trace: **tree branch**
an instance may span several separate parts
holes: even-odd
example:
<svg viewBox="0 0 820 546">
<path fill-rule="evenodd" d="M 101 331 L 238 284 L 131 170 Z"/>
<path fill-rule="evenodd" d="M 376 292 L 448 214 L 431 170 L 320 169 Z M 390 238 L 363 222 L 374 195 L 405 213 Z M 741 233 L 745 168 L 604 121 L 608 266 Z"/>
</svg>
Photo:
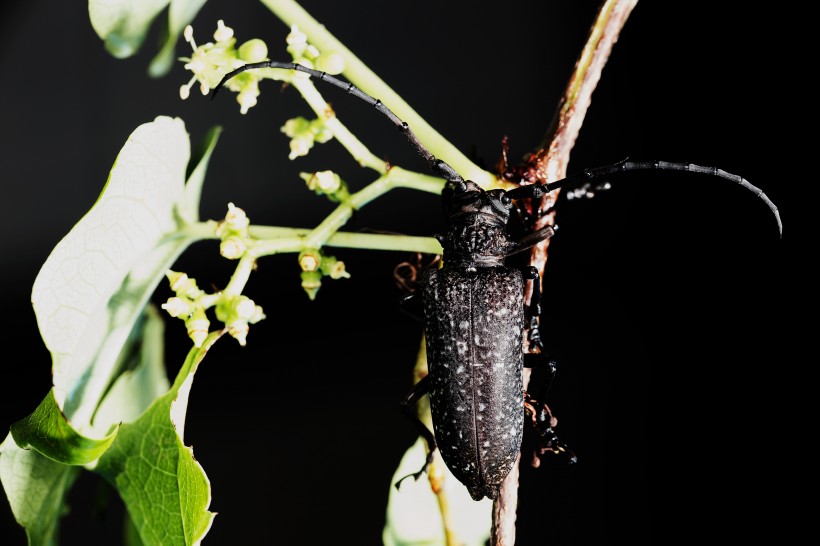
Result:
<svg viewBox="0 0 820 546">
<path fill-rule="evenodd" d="M 637 0 L 605 0 L 598 13 L 550 127 L 538 150 L 526 156 L 523 166 L 511 171 L 523 182 L 553 182 L 565 177 L 570 156 L 603 69 L 623 27 Z M 513 546 L 515 542 L 515 526 L 520 456 L 513 470 L 502 484 L 500 494 L 493 507 L 492 546 Z M 538 202 L 533 203 L 534 231 L 555 223 L 554 207 L 560 190 L 556 190 L 546 195 Z M 529 263 L 537 267 L 543 278 L 550 238 L 532 248 Z M 524 384 L 526 389 L 529 381 L 529 373 L 525 370 Z M 529 292 L 524 299 L 528 300 L 531 296 Z M 538 211 L 549 211 L 542 215 Z"/>
</svg>

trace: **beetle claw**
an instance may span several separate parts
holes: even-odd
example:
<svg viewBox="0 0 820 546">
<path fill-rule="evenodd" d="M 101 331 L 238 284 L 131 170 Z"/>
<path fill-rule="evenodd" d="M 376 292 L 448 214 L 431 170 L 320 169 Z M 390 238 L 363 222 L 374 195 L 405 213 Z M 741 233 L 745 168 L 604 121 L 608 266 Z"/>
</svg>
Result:
<svg viewBox="0 0 820 546">
<path fill-rule="evenodd" d="M 537 468 L 540 464 L 542 456 L 548 453 L 559 456 L 566 460 L 567 464 L 573 464 L 577 462 L 577 457 L 573 451 L 563 442 L 555 434 L 552 427 L 547 427 L 542 434 L 543 441 L 539 447 L 534 450 L 533 457 L 532 466 Z"/>
<path fill-rule="evenodd" d="M 418 472 L 409 474 L 405 476 L 398 480 L 395 484 L 396 489 L 399 490 L 402 482 L 407 479 L 412 477 L 414 481 L 418 481 L 421 476 L 427 472 L 431 465 L 433 461 L 433 451 L 429 451 L 427 455 L 425 463 L 422 467 Z"/>
<path fill-rule="evenodd" d="M 412 477 L 416 481 L 423 475 L 426 470 L 426 465 L 423 469 L 418 472 L 407 475 L 398 480 L 395 484 L 396 490 L 400 490 L 401 483 L 405 480 Z"/>
</svg>

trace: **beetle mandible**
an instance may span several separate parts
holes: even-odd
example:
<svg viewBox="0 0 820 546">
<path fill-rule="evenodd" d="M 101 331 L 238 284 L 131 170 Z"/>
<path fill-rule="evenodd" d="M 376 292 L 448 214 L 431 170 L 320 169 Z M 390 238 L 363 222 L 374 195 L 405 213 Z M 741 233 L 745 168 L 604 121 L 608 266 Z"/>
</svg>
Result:
<svg viewBox="0 0 820 546">
<path fill-rule="evenodd" d="M 556 421 L 546 403 L 523 391 L 522 368 L 541 366 L 554 373 L 554 364 L 543 354 L 539 328 L 540 302 L 540 276 L 536 267 L 514 268 L 505 265 L 506 258 L 531 247 L 555 234 L 550 225 L 514 240 L 506 228 L 516 199 L 538 198 L 555 189 L 589 186 L 619 173 L 642 170 L 672 170 L 715 176 L 739 185 L 755 193 L 772 210 L 782 235 L 782 225 L 777 208 L 762 191 L 741 177 L 716 168 L 684 163 L 623 161 L 550 183 L 540 181 L 507 191 L 499 189 L 486 191 L 472 181 L 464 180 L 450 165 L 434 156 L 400 118 L 378 100 L 348 82 L 293 62 L 265 61 L 246 64 L 226 74 L 212 92 L 211 99 L 228 80 L 246 70 L 265 68 L 292 69 L 344 89 L 381 112 L 401 131 L 434 172 L 447 180 L 442 195 L 448 226 L 445 233 L 437 236 L 444 250 L 442 268 L 424 270 L 421 285 L 421 302 L 427 345 L 428 375 L 416 384 L 401 405 L 407 413 L 424 394 L 429 394 L 434 427 L 434 434 L 416 417 L 415 421 L 429 448 L 423 468 L 411 476 L 418 478 L 432 463 L 434 450 L 439 449 L 446 465 L 476 500 L 497 497 L 501 483 L 509 473 L 520 450 L 527 416 L 539 434 L 538 453 L 565 454 L 571 463 L 576 457 L 553 433 Z M 532 296 L 528 305 L 524 303 L 525 282 L 532 282 Z M 419 303 L 415 293 L 402 300 L 405 307 Z"/>
</svg>

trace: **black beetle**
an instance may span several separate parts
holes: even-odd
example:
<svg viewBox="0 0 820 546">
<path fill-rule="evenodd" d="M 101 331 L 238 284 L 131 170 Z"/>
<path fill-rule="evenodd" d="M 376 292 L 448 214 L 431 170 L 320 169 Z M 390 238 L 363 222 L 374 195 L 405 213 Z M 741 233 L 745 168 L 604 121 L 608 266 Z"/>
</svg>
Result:
<svg viewBox="0 0 820 546">
<path fill-rule="evenodd" d="M 422 395 L 429 393 L 435 433 L 431 433 L 416 417 L 415 422 L 430 448 L 423 468 L 411 476 L 418 478 L 432 462 L 433 452 L 438 447 L 447 466 L 476 500 L 498 497 L 500 485 L 510 471 L 521 448 L 525 418 L 528 414 L 540 437 L 537 452 L 565 454 L 572 463 L 576 456 L 557 438 L 553 430 L 556 421 L 544 401 L 533 398 L 523 390 L 522 367 L 544 366 L 552 373 L 555 365 L 542 354 L 539 326 L 540 304 L 540 277 L 535 266 L 518 269 L 505 266 L 505 259 L 554 235 L 550 225 L 514 240 L 506 230 L 514 200 L 540 197 L 555 189 L 584 187 L 621 172 L 658 169 L 705 174 L 723 178 L 754 192 L 772 211 L 782 234 L 782 226 L 777 208 L 762 191 L 739 176 L 714 168 L 685 163 L 623 161 L 612 165 L 586 170 L 581 174 L 551 183 L 536 182 L 507 191 L 499 189 L 486 191 L 473 182 L 462 178 L 453 168 L 426 149 L 406 123 L 380 102 L 348 82 L 292 62 L 264 61 L 245 65 L 227 73 L 211 94 L 212 99 L 226 81 L 243 71 L 260 68 L 278 68 L 298 71 L 334 85 L 367 102 L 390 119 L 428 163 L 432 171 L 447 180 L 442 196 L 448 223 L 447 233 L 437 236 L 444 249 L 442 269 L 425 269 L 420 287 L 427 346 L 429 374 L 416 384 L 401 405 L 407 413 Z M 524 281 L 532 281 L 532 295 L 529 305 L 524 305 Z M 419 301 L 415 293 L 403 299 L 405 308 Z"/>
<path fill-rule="evenodd" d="M 524 363 L 523 336 L 528 325 L 530 349 L 541 346 L 537 320 L 539 313 L 539 272 L 531 266 L 522 271 L 505 266 L 506 258 L 552 235 L 550 226 L 523 241 L 513 241 L 506 231 L 513 200 L 502 190 L 484 191 L 471 181 L 449 181 L 442 195 L 450 225 L 446 233 L 437 237 L 444 248 L 444 266 L 440 269 L 425 269 L 421 284 L 429 374 L 417 384 L 404 404 L 406 409 L 425 392 L 429 392 L 435 435 L 423 434 L 432 450 L 438 444 L 445 462 L 452 472 L 466 487 L 474 499 L 497 496 L 500 485 L 514 464 L 521 445 L 525 412 L 525 401 L 522 375 Z M 534 412 L 547 449 L 574 457 L 552 434 L 552 417 L 545 405 L 541 405 L 541 412 Z M 526 311 L 523 300 L 525 280 L 533 281 L 533 303 Z M 535 411 L 537 402 L 528 399 L 526 406 Z"/>
</svg>

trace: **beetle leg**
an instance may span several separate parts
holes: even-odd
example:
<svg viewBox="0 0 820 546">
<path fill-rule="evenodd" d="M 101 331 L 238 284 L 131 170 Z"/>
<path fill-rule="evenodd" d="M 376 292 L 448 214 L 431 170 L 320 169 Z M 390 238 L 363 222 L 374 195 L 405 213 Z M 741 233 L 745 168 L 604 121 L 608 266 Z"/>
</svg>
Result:
<svg viewBox="0 0 820 546">
<path fill-rule="evenodd" d="M 529 249 L 541 242 L 553 236 L 557 228 L 551 225 L 547 225 L 515 241 L 508 249 L 505 256 L 510 256 Z"/>
<path fill-rule="evenodd" d="M 425 473 L 433 461 L 434 453 L 437 447 L 434 435 L 420 419 L 414 409 L 415 405 L 421 397 L 429 392 L 430 386 L 430 376 L 428 375 L 417 382 L 402 402 L 401 407 L 403 412 L 416 426 L 420 434 L 424 439 L 428 446 L 428 453 L 424 464 L 418 472 L 405 476 L 395 483 L 397 490 L 400 486 L 401 482 L 412 476 L 416 481 Z"/>
<path fill-rule="evenodd" d="M 423 323 L 423 310 L 421 304 L 421 300 L 416 293 L 413 293 L 402 296 L 399 302 L 400 310 L 411 317 Z"/>
<path fill-rule="evenodd" d="M 525 390 L 524 397 L 525 412 L 529 416 L 531 423 L 539 438 L 537 445 L 533 450 L 531 465 L 537 468 L 540 464 L 542 456 L 548 452 L 563 456 L 571 464 L 577 461 L 576 455 L 564 442 L 559 439 L 555 433 L 558 421 L 548 406 L 544 401 L 557 369 L 556 362 L 542 354 L 525 354 L 525 366 L 530 368 L 546 370 L 547 376 L 542 380 L 537 399 Z"/>
<path fill-rule="evenodd" d="M 529 318 L 529 337 L 530 351 L 536 351 L 544 348 L 541 340 L 539 323 L 541 311 L 540 299 L 541 301 L 540 276 L 537 268 L 533 266 L 529 266 L 523 269 L 524 280 L 532 280 L 532 293 L 529 306 L 526 313 Z"/>
<path fill-rule="evenodd" d="M 557 419 L 546 404 L 533 398 L 529 393 L 525 392 L 525 412 L 529 415 L 531 422 L 539 437 L 539 441 L 533 452 L 531 465 L 536 468 L 540 465 L 542 456 L 548 452 L 562 456 L 571 464 L 576 462 L 577 458 L 573 451 L 562 441 L 557 436 L 554 430 L 557 425 Z"/>
</svg>

